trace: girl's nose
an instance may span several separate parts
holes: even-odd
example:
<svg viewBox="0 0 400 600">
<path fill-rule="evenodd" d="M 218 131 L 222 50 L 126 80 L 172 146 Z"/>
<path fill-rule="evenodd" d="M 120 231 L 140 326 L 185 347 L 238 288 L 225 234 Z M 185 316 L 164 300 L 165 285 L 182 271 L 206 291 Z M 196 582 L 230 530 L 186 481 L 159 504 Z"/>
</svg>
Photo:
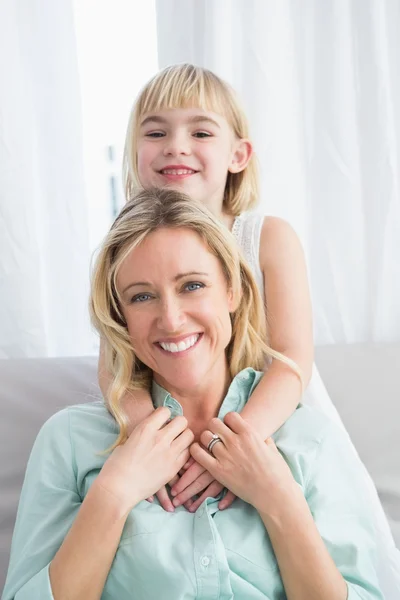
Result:
<svg viewBox="0 0 400 600">
<path fill-rule="evenodd" d="M 164 149 L 164 156 L 169 156 L 190 155 L 191 151 L 190 141 L 186 135 L 180 134 L 171 135 L 166 138 Z"/>
</svg>

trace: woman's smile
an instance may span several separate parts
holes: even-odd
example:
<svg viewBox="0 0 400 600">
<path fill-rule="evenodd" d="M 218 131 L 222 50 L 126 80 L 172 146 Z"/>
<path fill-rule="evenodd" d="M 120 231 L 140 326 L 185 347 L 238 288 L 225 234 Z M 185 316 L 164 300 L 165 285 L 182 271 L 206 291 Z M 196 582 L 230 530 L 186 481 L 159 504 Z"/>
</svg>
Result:
<svg viewBox="0 0 400 600">
<path fill-rule="evenodd" d="M 156 342 L 156 345 L 160 350 L 168 355 L 172 355 L 173 358 L 179 358 L 186 355 L 191 351 L 195 350 L 203 337 L 203 333 L 198 333 L 194 334 L 187 335 L 168 341 L 160 341 Z"/>
</svg>

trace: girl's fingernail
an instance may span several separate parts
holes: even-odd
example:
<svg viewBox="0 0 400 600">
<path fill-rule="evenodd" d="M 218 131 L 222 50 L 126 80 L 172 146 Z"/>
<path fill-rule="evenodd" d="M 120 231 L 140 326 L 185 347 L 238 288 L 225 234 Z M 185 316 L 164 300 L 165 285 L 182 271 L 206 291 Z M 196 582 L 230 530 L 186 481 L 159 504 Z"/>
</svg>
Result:
<svg viewBox="0 0 400 600">
<path fill-rule="evenodd" d="M 174 508 L 175 507 L 171 506 L 167 508 L 167 511 L 170 512 L 174 512 Z"/>
<path fill-rule="evenodd" d="M 177 491 L 173 489 L 171 489 L 171 494 L 172 496 L 176 496 L 177 495 Z"/>
<path fill-rule="evenodd" d="M 173 501 L 173 505 L 176 507 L 178 507 L 180 505 L 180 501 L 178 499 L 174 499 Z"/>
</svg>

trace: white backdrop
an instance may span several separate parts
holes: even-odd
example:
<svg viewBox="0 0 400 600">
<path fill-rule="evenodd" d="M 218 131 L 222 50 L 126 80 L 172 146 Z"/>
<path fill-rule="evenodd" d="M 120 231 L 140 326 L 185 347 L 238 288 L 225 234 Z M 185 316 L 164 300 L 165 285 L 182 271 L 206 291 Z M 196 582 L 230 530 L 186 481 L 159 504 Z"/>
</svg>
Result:
<svg viewBox="0 0 400 600">
<path fill-rule="evenodd" d="M 70 0 L 1 0 L 0 6 L 0 358 L 25 356 L 68 355 L 92 353 L 93 341 L 88 321 L 87 305 L 89 273 L 89 252 L 86 202 L 83 183 L 79 90 L 72 8 Z"/>
<path fill-rule="evenodd" d="M 287 218 L 299 233 L 307 253 L 314 307 L 316 343 L 353 342 L 368 340 L 400 340 L 400 34 L 400 0 L 185 0 L 157 0 L 159 67 L 178 62 L 191 62 L 210 68 L 232 83 L 242 97 L 249 116 L 262 174 L 262 195 L 260 202 L 263 212 Z"/>
<path fill-rule="evenodd" d="M 400 158 L 400 0 L 162 0 L 157 0 L 159 67 L 176 62 L 190 61 L 209 67 L 230 81 L 242 96 L 249 115 L 262 175 L 261 210 L 287 218 L 300 234 L 307 253 L 314 307 L 316 344 L 372 340 L 388 341 L 400 339 Z M 83 170 L 81 111 L 72 0 L 1 0 L 0 5 L 0 357 L 92 354 L 97 349 L 88 321 L 87 304 L 90 252 Z M 150 52 L 139 56 L 133 51 L 127 79 L 144 78 L 142 67 Z M 155 44 L 143 28 L 142 46 Z M 117 58 L 114 69 L 122 68 Z"/>
</svg>

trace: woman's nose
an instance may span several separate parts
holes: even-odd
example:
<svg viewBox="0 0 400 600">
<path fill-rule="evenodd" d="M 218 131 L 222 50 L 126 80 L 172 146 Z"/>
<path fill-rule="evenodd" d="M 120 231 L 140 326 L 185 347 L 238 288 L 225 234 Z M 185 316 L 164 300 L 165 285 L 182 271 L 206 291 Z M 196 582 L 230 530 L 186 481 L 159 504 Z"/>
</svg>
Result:
<svg viewBox="0 0 400 600">
<path fill-rule="evenodd" d="M 185 322 L 185 315 L 180 303 L 177 299 L 169 299 L 169 300 L 162 302 L 160 306 L 160 311 L 158 321 L 158 325 L 159 329 L 168 333 L 180 333 Z"/>
<path fill-rule="evenodd" d="M 177 133 L 177 134 L 167 136 L 166 141 L 164 147 L 164 156 L 169 156 L 190 155 L 191 151 L 190 141 L 186 135 Z"/>
</svg>

